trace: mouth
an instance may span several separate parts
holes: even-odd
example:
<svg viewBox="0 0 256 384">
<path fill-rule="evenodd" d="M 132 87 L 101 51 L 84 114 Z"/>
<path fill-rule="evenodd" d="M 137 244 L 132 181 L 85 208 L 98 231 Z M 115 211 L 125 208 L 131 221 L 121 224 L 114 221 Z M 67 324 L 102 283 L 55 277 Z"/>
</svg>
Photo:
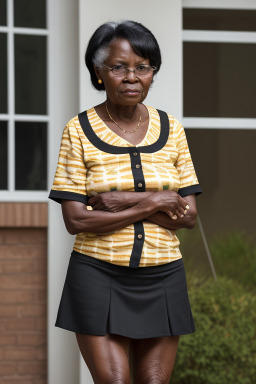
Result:
<svg viewBox="0 0 256 384">
<path fill-rule="evenodd" d="M 126 95 L 128 95 L 135 96 L 140 94 L 140 91 L 136 89 L 127 89 L 121 92 L 122 93 Z"/>
</svg>

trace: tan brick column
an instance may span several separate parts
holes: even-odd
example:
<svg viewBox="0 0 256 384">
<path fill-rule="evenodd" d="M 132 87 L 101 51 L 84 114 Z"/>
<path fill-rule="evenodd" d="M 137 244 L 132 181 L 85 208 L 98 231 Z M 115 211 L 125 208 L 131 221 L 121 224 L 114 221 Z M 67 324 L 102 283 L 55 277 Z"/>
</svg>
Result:
<svg viewBox="0 0 256 384">
<path fill-rule="evenodd" d="M 0 203 L 0 380 L 1 384 L 47 384 L 47 333 L 46 329 L 47 287 L 47 203 Z"/>
</svg>

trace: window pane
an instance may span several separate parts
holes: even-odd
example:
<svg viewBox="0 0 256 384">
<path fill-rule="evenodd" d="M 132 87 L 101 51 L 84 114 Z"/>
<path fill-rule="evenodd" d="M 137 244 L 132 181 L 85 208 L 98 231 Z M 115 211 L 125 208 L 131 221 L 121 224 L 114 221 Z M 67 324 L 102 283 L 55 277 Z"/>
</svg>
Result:
<svg viewBox="0 0 256 384">
<path fill-rule="evenodd" d="M 46 40 L 45 36 L 15 35 L 15 110 L 17 114 L 46 114 Z"/>
<path fill-rule="evenodd" d="M 183 8 L 183 29 L 200 30 L 219 30 L 242 31 L 256 31 L 256 10 L 246 10 L 214 9 L 191 9 Z"/>
<path fill-rule="evenodd" d="M 2 26 L 6 26 L 7 22 L 6 5 L 6 0 L 0 0 L 0 25 Z"/>
<path fill-rule="evenodd" d="M 256 62 L 256 44 L 220 43 L 184 42 L 183 49 L 184 103 L 184 116 L 197 117 L 239 117 L 256 118 L 255 100 L 256 78 L 255 74 Z"/>
<path fill-rule="evenodd" d="M 40 28 L 46 28 L 46 4 L 45 0 L 14 0 L 14 25 L 17 27 Z"/>
<path fill-rule="evenodd" d="M 256 179 L 255 175 L 256 153 L 255 149 L 256 135 L 256 130 L 206 129 L 186 129 L 186 134 L 193 161 L 203 193 L 197 199 L 198 212 L 200 216 L 208 238 L 209 239 L 216 234 L 230 232 L 234 230 L 247 232 L 255 237 L 255 210 L 253 202 L 246 204 L 245 201 L 253 201 L 256 191 Z"/>
<path fill-rule="evenodd" d="M 47 190 L 47 127 L 46 123 L 34 122 L 16 122 L 15 127 L 15 190 Z"/>
<path fill-rule="evenodd" d="M 0 33 L 0 53 L 1 51 L 0 58 L 0 113 L 7 113 L 7 34 L 3 33 Z"/>
<path fill-rule="evenodd" d="M 7 162 L 8 156 L 7 127 L 7 122 L 5 121 L 0 121 L 0 190 L 6 190 L 8 187 L 8 178 L 7 180 L 8 171 Z"/>
</svg>

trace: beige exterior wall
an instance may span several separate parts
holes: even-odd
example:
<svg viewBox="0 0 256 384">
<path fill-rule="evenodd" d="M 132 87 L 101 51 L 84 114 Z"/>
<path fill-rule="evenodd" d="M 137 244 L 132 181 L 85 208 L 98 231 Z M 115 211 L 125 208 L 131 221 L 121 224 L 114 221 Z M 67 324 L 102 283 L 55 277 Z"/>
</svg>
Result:
<svg viewBox="0 0 256 384">
<path fill-rule="evenodd" d="M 48 0 L 49 40 L 49 104 L 50 121 L 48 142 L 49 154 L 48 185 L 50 190 L 52 184 L 57 165 L 61 136 L 66 123 L 79 112 L 79 68 L 78 64 L 79 56 L 78 49 L 79 45 L 78 0 Z M 48 300 L 47 305 L 48 317 L 47 321 L 48 339 L 48 384 L 63 384 L 68 383 L 79 384 L 79 353 L 74 334 L 55 327 L 55 322 L 64 282 L 68 263 L 74 240 L 74 236 L 69 235 L 64 224 L 60 205 L 52 201 L 48 201 Z"/>
</svg>

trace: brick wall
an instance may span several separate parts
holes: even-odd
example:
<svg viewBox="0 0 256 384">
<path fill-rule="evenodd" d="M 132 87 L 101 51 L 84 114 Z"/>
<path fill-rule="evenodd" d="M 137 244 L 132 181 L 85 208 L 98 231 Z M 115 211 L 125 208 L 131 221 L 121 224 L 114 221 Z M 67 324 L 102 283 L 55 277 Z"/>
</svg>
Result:
<svg viewBox="0 0 256 384">
<path fill-rule="evenodd" d="M 46 384 L 47 368 L 46 300 L 47 286 L 47 228 L 0 228 L 0 384 Z"/>
</svg>

